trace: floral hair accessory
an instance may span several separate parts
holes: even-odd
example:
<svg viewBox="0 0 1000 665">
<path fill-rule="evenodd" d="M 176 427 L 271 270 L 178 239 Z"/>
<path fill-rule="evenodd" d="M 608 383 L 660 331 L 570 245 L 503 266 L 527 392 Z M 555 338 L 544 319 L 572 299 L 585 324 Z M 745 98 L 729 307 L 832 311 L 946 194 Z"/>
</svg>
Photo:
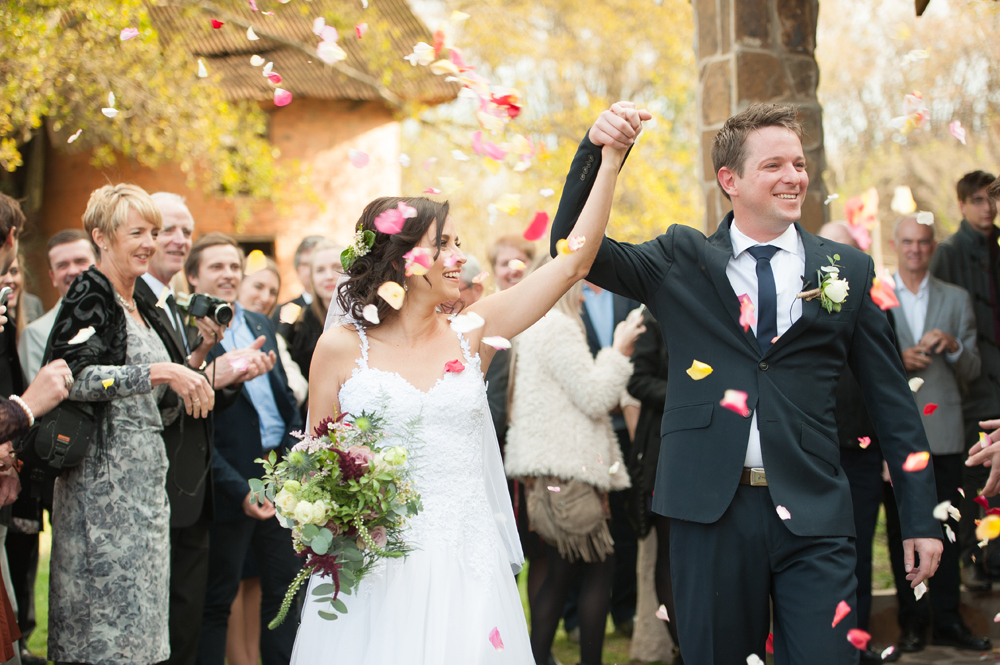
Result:
<svg viewBox="0 0 1000 665">
<path fill-rule="evenodd" d="M 363 231 L 359 229 L 356 233 L 352 244 L 341 253 L 341 263 L 345 271 L 350 269 L 353 264 L 360 258 L 369 253 L 375 241 L 375 233 L 369 230 Z"/>
</svg>

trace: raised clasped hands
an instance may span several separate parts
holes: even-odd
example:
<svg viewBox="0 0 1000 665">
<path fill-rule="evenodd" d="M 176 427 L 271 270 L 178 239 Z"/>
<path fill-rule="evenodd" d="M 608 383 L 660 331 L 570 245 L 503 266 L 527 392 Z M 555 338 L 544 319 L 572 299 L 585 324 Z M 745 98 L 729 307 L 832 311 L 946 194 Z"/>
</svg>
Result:
<svg viewBox="0 0 1000 665">
<path fill-rule="evenodd" d="M 592 143 L 598 146 L 603 146 L 602 157 L 614 157 L 619 165 L 629 148 L 634 144 L 642 130 L 642 121 L 651 120 L 652 116 L 646 109 L 637 109 L 634 103 L 627 101 L 613 103 L 609 110 L 602 112 L 590 130 L 588 135 Z"/>
</svg>

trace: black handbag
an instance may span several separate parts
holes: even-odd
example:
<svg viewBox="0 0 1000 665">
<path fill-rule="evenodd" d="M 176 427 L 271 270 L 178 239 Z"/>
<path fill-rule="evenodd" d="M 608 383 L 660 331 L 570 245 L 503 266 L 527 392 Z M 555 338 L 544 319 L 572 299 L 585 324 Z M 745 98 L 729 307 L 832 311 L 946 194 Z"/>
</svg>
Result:
<svg viewBox="0 0 1000 665">
<path fill-rule="evenodd" d="M 64 401 L 40 419 L 33 443 L 34 452 L 40 461 L 57 473 L 79 466 L 97 436 L 97 423 L 93 412 L 88 405 L 68 400 Z"/>
</svg>

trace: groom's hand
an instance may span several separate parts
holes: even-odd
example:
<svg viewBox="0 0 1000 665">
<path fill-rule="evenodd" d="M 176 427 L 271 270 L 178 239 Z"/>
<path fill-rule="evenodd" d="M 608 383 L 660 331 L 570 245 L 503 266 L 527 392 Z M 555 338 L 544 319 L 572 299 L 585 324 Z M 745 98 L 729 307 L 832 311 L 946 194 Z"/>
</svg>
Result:
<svg viewBox="0 0 1000 665">
<path fill-rule="evenodd" d="M 914 588 L 927 579 L 933 576 L 937 569 L 943 550 L 943 542 L 936 538 L 912 538 L 903 541 L 904 549 L 904 567 L 907 573 L 906 578 L 911 584 L 911 588 Z M 914 568 L 914 553 L 919 559 L 919 567 Z"/>
<path fill-rule="evenodd" d="M 652 119 L 651 114 L 645 110 L 637 110 L 632 102 L 623 101 L 614 103 L 609 110 L 602 112 L 598 119 L 592 127 L 588 135 L 592 143 L 598 146 L 607 146 L 620 150 L 626 150 L 632 146 L 642 129 L 641 121 Z"/>
<path fill-rule="evenodd" d="M 254 501 L 253 492 L 249 492 L 242 502 L 242 507 L 245 514 L 255 519 L 263 521 L 275 516 L 275 509 L 273 504 L 265 497 L 261 497 L 263 503 L 259 504 Z"/>
</svg>

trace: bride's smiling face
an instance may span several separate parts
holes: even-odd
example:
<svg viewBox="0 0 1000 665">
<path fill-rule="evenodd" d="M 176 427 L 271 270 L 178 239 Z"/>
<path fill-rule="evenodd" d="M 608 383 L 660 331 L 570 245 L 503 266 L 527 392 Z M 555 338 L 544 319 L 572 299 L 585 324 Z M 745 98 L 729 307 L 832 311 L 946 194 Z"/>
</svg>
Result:
<svg viewBox="0 0 1000 665">
<path fill-rule="evenodd" d="M 418 246 L 427 250 L 433 262 L 424 276 L 414 275 L 406 279 L 411 293 L 426 293 L 434 297 L 436 303 L 452 301 L 460 297 L 461 277 L 462 268 L 466 261 L 465 254 L 460 250 L 461 243 L 458 237 L 456 227 L 449 216 L 443 226 L 439 243 L 436 232 L 436 224 L 432 223 Z"/>
</svg>

